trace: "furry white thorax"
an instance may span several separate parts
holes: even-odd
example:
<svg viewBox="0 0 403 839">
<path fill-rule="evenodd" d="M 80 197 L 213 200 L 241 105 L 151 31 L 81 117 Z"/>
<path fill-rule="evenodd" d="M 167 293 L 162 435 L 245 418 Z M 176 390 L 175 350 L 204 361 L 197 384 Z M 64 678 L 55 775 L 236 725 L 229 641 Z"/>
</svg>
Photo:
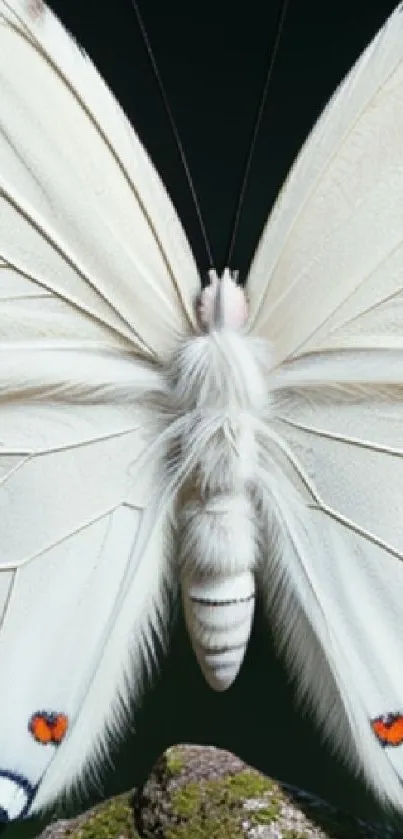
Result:
<svg viewBox="0 0 403 839">
<path fill-rule="evenodd" d="M 241 665 L 251 629 L 254 603 L 254 570 L 258 537 L 253 497 L 259 453 L 255 430 L 256 422 L 269 404 L 259 344 L 241 331 L 247 316 L 247 306 L 244 293 L 227 269 L 220 280 L 212 271 L 210 284 L 202 293 L 197 312 L 205 334 L 196 335 L 183 342 L 174 357 L 169 373 L 173 416 L 181 418 L 173 449 L 175 453 L 173 467 L 184 475 L 178 518 L 180 552 L 179 559 L 185 616 L 196 655 L 208 682 L 216 689 L 223 690 L 231 684 Z"/>
</svg>

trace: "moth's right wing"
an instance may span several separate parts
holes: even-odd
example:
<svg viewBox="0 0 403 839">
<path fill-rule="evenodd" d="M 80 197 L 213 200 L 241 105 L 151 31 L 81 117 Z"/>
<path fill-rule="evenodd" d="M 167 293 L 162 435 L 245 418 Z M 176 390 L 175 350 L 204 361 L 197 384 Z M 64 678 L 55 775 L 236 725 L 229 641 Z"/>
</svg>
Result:
<svg viewBox="0 0 403 839">
<path fill-rule="evenodd" d="M 272 603 L 279 633 L 305 698 L 308 694 L 326 733 L 334 745 L 369 782 L 382 800 L 403 811 L 403 668 L 401 640 L 403 629 L 403 178 L 403 6 L 401 2 L 358 61 L 325 110 L 292 169 L 264 233 L 251 269 L 250 284 L 252 331 L 272 343 L 273 365 L 267 380 L 271 398 L 267 419 L 268 439 L 265 467 L 262 471 L 271 533 L 276 532 L 277 540 L 266 559 L 265 589 Z M 272 524 L 274 508 L 278 532 Z M 281 590 L 273 585 L 276 574 Z"/>
<path fill-rule="evenodd" d="M 330 100 L 302 148 L 284 184 L 263 232 L 251 266 L 247 284 L 250 308 L 247 330 L 272 342 L 275 364 L 281 366 L 314 352 L 351 351 L 402 346 L 400 312 L 403 212 L 402 207 L 402 169 L 403 3 L 399 4 L 356 63 Z"/>
</svg>

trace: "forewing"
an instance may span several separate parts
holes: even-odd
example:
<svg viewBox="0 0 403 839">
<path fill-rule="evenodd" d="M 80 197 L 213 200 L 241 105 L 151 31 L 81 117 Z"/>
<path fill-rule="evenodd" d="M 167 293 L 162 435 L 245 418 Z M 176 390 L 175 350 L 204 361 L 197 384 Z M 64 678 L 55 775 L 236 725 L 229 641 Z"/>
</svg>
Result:
<svg viewBox="0 0 403 839">
<path fill-rule="evenodd" d="M 249 330 L 272 341 L 277 364 L 313 351 L 385 348 L 403 348 L 402 292 L 403 262 L 403 39 L 403 7 L 400 3 L 396 10 L 361 57 L 333 97 L 304 146 L 282 190 L 264 231 L 251 268 L 247 286 L 250 300 Z"/>
<path fill-rule="evenodd" d="M 197 272 L 186 237 L 163 185 L 132 128 L 84 51 L 71 39 L 49 9 L 41 2 L 0 0 L 0 294 L 2 301 L 2 330 L 12 325 L 14 336 L 26 341 L 27 332 L 44 341 L 66 342 L 72 338 L 71 307 L 75 309 L 73 340 L 78 344 L 112 348 L 121 347 L 154 358 L 164 359 L 180 338 L 194 327 L 193 301 L 200 287 Z"/>
</svg>

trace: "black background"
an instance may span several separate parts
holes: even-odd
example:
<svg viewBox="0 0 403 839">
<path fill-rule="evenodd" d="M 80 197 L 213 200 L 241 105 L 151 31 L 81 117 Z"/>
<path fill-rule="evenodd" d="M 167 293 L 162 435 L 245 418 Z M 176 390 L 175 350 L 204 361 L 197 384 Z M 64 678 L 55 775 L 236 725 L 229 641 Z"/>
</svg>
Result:
<svg viewBox="0 0 403 839">
<path fill-rule="evenodd" d="M 180 618 L 175 625 L 170 652 L 153 684 L 145 692 L 142 707 L 136 712 L 136 736 L 128 737 L 97 795 L 111 794 L 142 782 L 156 757 L 170 744 L 181 742 L 211 743 L 230 749 L 271 776 L 300 785 L 362 817 L 380 816 L 370 795 L 340 766 L 302 711 L 294 706 L 293 687 L 276 656 L 270 631 L 259 609 L 252 639 L 242 672 L 234 686 L 224 695 L 215 695 L 204 683 L 192 655 Z M 226 0 L 139 0 L 140 8 L 185 151 L 217 269 L 224 265 L 237 197 L 261 89 L 273 45 L 282 0 L 258 0 L 236 3 Z M 232 263 L 244 278 L 259 235 L 278 190 L 300 146 L 331 93 L 395 4 L 386 0 L 291 0 L 261 127 Z M 209 267 L 188 185 L 131 5 L 129 0 L 55 0 L 50 4 L 86 49 L 120 101 L 147 148 L 174 201 L 202 271 Z M 37 824 L 27 829 L 18 827 L 7 830 L 7 837 L 35 834 Z"/>
</svg>

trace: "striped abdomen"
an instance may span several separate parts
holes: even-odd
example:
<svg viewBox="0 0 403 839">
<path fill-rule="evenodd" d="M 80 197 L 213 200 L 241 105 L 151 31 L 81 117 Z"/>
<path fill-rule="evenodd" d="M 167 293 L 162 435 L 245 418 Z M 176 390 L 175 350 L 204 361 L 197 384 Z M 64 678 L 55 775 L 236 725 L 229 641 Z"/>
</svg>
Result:
<svg viewBox="0 0 403 839">
<path fill-rule="evenodd" d="M 217 494 L 204 504 L 200 501 L 190 503 L 184 508 L 182 516 L 182 592 L 185 617 L 194 650 L 204 675 L 210 686 L 217 690 L 226 690 L 235 679 L 243 660 L 251 630 L 254 611 L 255 585 L 253 570 L 255 554 L 255 541 L 253 508 L 247 496 Z"/>
</svg>

